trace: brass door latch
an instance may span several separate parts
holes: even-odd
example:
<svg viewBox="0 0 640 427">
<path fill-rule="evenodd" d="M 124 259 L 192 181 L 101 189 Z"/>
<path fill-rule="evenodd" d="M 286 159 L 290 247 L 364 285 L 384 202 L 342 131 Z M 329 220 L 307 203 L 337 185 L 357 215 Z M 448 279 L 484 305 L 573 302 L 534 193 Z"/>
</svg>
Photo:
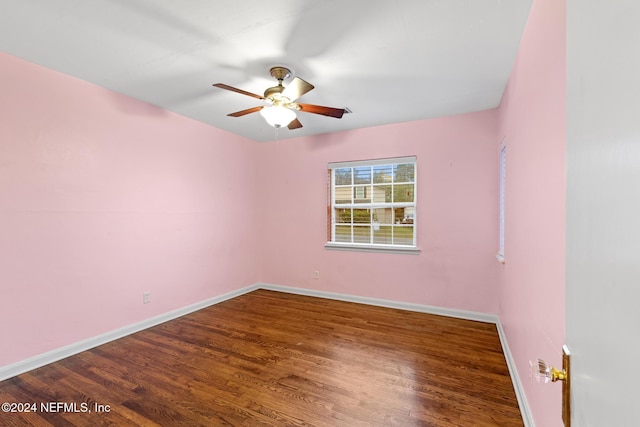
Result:
<svg viewBox="0 0 640 427">
<path fill-rule="evenodd" d="M 563 386 L 562 389 L 562 417 L 565 427 L 570 427 L 571 423 L 571 404 L 570 400 L 571 396 L 570 391 L 570 357 L 571 353 L 568 347 L 564 344 L 563 348 L 562 369 L 558 369 L 550 365 L 542 359 L 538 359 L 538 369 L 535 376 L 538 381 L 544 383 L 561 381 Z"/>
<path fill-rule="evenodd" d="M 547 382 L 565 381 L 568 377 L 567 373 L 565 369 L 559 370 L 553 366 L 549 365 L 542 359 L 538 359 L 538 371 L 541 378 L 540 382 L 548 383 Z"/>
</svg>

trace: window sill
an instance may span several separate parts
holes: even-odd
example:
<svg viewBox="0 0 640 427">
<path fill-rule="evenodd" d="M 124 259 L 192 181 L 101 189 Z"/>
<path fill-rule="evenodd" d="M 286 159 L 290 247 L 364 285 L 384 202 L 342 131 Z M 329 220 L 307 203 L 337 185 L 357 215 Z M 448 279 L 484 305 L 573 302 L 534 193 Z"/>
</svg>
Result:
<svg viewBox="0 0 640 427">
<path fill-rule="evenodd" d="M 363 244 L 336 243 L 332 242 L 327 242 L 325 245 L 325 249 L 329 250 L 348 251 L 366 252 L 383 253 L 418 255 L 420 253 L 420 249 L 416 247 L 400 246 L 373 245 Z"/>
<path fill-rule="evenodd" d="M 496 254 L 496 258 L 500 264 L 505 264 L 505 259 L 503 254 L 499 253 Z"/>
</svg>

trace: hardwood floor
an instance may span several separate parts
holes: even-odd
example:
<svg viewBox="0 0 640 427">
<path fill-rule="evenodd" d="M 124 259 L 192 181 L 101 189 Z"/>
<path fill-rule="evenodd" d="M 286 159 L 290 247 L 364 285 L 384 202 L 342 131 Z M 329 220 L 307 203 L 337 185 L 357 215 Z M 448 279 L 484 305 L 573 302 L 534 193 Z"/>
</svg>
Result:
<svg viewBox="0 0 640 427">
<path fill-rule="evenodd" d="M 65 359 L 0 383 L 0 402 L 36 404 L 35 411 L 28 413 L 0 412 L 0 426 L 349 426 L 524 426 L 522 421 L 495 325 L 425 314 L 262 290 L 258 290 Z"/>
</svg>

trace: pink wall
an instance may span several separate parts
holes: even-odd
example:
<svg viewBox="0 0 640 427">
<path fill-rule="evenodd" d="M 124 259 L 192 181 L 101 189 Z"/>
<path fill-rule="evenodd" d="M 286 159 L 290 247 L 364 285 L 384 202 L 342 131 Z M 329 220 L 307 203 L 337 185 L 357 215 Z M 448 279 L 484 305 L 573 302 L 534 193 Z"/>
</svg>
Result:
<svg viewBox="0 0 640 427">
<path fill-rule="evenodd" d="M 458 116 L 391 125 L 327 135 L 259 144 L 0 53 L 0 110 L 0 293 L 0 325 L 4 325 L 0 365 L 8 364 L 258 282 L 262 282 L 480 312 L 500 314 L 537 425 L 559 426 L 559 386 L 528 384 L 528 361 L 542 356 L 557 365 L 564 337 L 565 131 L 565 6 L 563 1 L 535 0 L 517 61 L 500 109 Z M 328 162 L 417 155 L 418 159 L 418 255 L 326 251 L 326 168 Z M 498 269 L 495 254 L 497 250 L 498 144 L 504 136 L 507 144 L 506 264 Z M 141 305 L 143 291 L 152 291 L 152 304 Z M 320 271 L 320 280 L 313 280 L 314 270 Z"/>
<path fill-rule="evenodd" d="M 497 133 L 497 110 L 472 114 L 383 126 L 309 138 L 292 139 L 261 145 L 263 164 L 260 174 L 265 177 L 261 192 L 260 213 L 264 254 L 262 276 L 263 282 L 362 296 L 498 314 L 497 269 L 495 255 L 498 243 L 497 233 L 498 161 L 495 152 Z M 417 214 L 419 255 L 406 255 L 335 251 L 325 249 L 326 237 L 327 163 L 332 162 L 403 156 L 417 155 Z M 320 280 L 313 280 L 314 270 L 320 271 Z"/>
<path fill-rule="evenodd" d="M 257 229 L 254 205 L 257 179 L 255 172 L 257 143 L 233 135 L 69 77 L 0 53 L 0 231 L 0 323 L 3 329 L 0 366 L 5 365 L 255 283 L 259 280 L 259 250 L 255 244 Z M 151 291 L 151 304 L 142 305 L 142 292 Z"/>
<path fill-rule="evenodd" d="M 560 0 L 535 0 L 508 87 L 501 106 L 500 132 L 507 144 L 505 257 L 506 262 L 500 272 L 501 318 L 516 365 L 537 425 L 544 426 L 561 426 L 561 386 L 529 383 L 529 361 L 539 357 L 561 367 L 561 351 L 565 336 L 565 149 L 566 136 L 565 89 L 566 85 L 565 70 L 565 2 Z"/>
<path fill-rule="evenodd" d="M 0 210 L 0 268 L 4 274 L 1 286 L 3 298 L 0 325 L 17 325 L 5 334 L 0 367 L 260 281 L 357 295 L 491 313 L 498 313 L 495 258 L 497 226 L 497 159 L 494 152 L 497 129 L 497 110 L 465 115 L 264 144 L 258 144 L 7 55 L 0 55 L 5 78 L 1 81 Z M 323 248 L 326 238 L 326 166 L 329 161 L 418 155 L 418 211 L 420 256 L 327 251 Z M 143 291 L 152 292 L 152 304 L 141 305 Z M 312 271 L 320 270 L 320 280 L 312 280 Z"/>
</svg>

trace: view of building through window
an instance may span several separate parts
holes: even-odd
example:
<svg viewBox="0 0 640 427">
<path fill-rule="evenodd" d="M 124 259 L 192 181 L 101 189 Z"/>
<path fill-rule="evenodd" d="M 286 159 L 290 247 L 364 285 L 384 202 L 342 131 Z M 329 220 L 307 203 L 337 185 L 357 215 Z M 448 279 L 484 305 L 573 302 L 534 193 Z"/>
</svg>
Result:
<svg viewBox="0 0 640 427">
<path fill-rule="evenodd" d="M 415 157 L 407 158 L 330 164 L 331 176 L 331 242 L 339 243 L 402 246 L 416 246 L 416 211 L 415 194 L 416 170 Z"/>
</svg>

